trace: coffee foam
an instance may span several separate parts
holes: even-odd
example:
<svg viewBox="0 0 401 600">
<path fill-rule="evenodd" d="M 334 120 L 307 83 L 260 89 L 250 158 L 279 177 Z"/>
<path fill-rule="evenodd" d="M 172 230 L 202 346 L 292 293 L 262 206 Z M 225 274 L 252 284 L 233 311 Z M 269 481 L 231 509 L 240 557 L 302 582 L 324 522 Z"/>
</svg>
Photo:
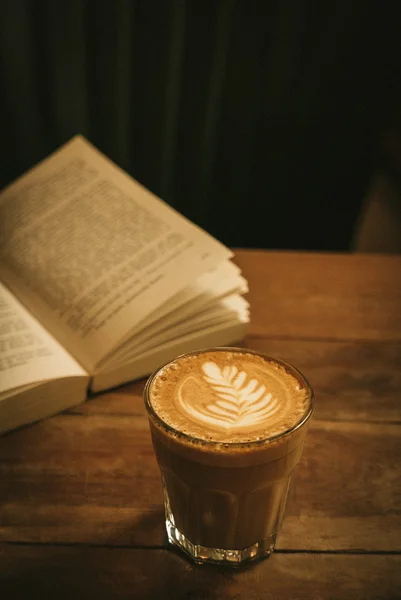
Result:
<svg viewBox="0 0 401 600">
<path fill-rule="evenodd" d="M 225 349 L 207 351 L 186 355 L 168 364 L 157 373 L 149 387 L 149 401 L 155 412 L 165 424 L 187 435 L 201 440 L 227 443 L 250 442 L 273 437 L 290 429 L 302 420 L 309 408 L 310 396 L 309 389 L 302 377 L 278 361 L 245 351 Z"/>
</svg>

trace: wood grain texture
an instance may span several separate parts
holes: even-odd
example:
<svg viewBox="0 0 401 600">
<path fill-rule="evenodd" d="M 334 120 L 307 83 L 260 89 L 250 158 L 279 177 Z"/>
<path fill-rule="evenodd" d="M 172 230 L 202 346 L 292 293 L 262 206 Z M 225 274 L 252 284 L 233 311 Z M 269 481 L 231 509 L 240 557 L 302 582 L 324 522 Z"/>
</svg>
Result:
<svg viewBox="0 0 401 600">
<path fill-rule="evenodd" d="M 145 411 L 133 417 L 61 415 L 30 428 L 13 433 L 14 443 L 8 443 L 7 435 L 0 440 L 1 469 L 0 488 L 0 534 L 3 541 L 71 543 L 141 546 L 165 546 L 161 488 L 158 469 L 152 450 Z M 309 431 L 302 460 L 294 475 L 284 527 L 279 540 L 279 547 L 284 549 L 401 551 L 401 456 L 400 429 L 399 425 L 350 422 L 329 422 L 314 420 Z"/>
<path fill-rule="evenodd" d="M 236 259 L 249 281 L 252 318 L 250 333 L 241 345 L 290 361 L 306 375 L 315 391 L 316 407 L 302 460 L 293 477 L 286 518 L 278 542 L 278 551 L 270 559 L 238 573 L 210 567 L 197 568 L 167 547 L 159 472 L 153 453 L 142 396 L 143 380 L 91 398 L 87 403 L 58 416 L 0 437 L 0 598 L 51 598 L 230 599 L 269 600 L 273 598 L 391 600 L 401 597 L 401 324 L 401 257 L 239 251 Z"/>
<path fill-rule="evenodd" d="M 274 554 L 268 559 L 240 571 L 225 570 L 211 566 L 195 566 L 171 550 L 151 550 L 88 548 L 31 547 L 3 546 L 0 550 L 0 590 L 5 598 L 16 598 L 26 600 L 33 598 L 67 600 L 95 600 L 112 599 L 151 600 L 274 600 L 278 598 L 304 600 L 398 600 L 401 587 L 401 556 L 308 555 L 302 554 Z"/>
<path fill-rule="evenodd" d="M 249 282 L 252 317 L 250 328 L 250 335 L 293 338 L 383 340 L 401 340 L 401 257 L 352 254 L 334 254 L 252 251 L 236 251 L 236 262 L 240 266 Z"/>
</svg>

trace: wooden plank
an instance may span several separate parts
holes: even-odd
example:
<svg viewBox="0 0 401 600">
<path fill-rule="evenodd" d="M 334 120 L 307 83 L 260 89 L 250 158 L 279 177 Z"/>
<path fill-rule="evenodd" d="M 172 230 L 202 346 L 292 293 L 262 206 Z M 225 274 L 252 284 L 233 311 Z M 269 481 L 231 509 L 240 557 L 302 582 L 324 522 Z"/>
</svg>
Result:
<svg viewBox="0 0 401 600">
<path fill-rule="evenodd" d="M 196 566 L 172 551 L 92 548 L 0 546 L 0 587 L 4 598 L 32 599 L 34 590 L 35 597 L 44 599 L 71 599 L 98 600 L 111 598 L 145 600 L 182 600 L 187 599 L 218 600 L 273 600 L 277 598 L 295 598 L 299 600 L 363 600 L 394 600 L 399 597 L 401 586 L 401 556 L 276 554 L 267 559 L 242 570 L 230 570 L 208 566 Z"/>
<path fill-rule="evenodd" d="M 248 336 L 242 346 L 281 358 L 293 364 L 301 370 L 309 380 L 315 392 L 317 402 L 316 409 L 316 418 L 327 420 L 358 420 L 380 422 L 401 422 L 400 400 L 401 380 L 401 342 L 351 341 L 346 342 L 313 340 L 281 340 Z M 142 396 L 145 379 L 110 392 L 95 396 L 86 403 L 69 411 L 75 414 L 143 416 Z"/>
<path fill-rule="evenodd" d="M 326 341 L 280 340 L 247 337 L 244 346 L 285 360 L 293 364 L 304 373 L 314 390 L 316 399 L 316 408 L 315 417 L 324 420 L 350 420 L 382 422 L 401 422 L 401 343 L 396 341 L 386 342 L 370 341 L 324 342 Z"/>
<path fill-rule="evenodd" d="M 236 253 L 236 261 L 249 281 L 252 316 L 250 327 L 250 335 L 293 338 L 381 340 L 379 339 L 401 340 L 401 256 L 389 256 L 377 255 L 250 251 L 243 250 Z"/>
<path fill-rule="evenodd" d="M 158 469 L 153 455 L 146 417 L 90 416 L 60 415 L 27 429 L 12 433 L 0 439 L 0 541 L 100 544 L 139 546 L 162 546 L 166 543 L 163 523 L 162 500 Z M 286 549 L 319 550 L 348 550 L 401 551 L 401 460 L 401 425 L 319 421 L 315 419 L 308 435 L 303 459 L 295 474 L 284 527 L 279 540 L 279 547 Z"/>
<path fill-rule="evenodd" d="M 347 423 L 336 424 L 331 422 L 315 421 L 306 440 L 304 454 L 292 482 L 286 517 L 277 547 L 284 549 L 341 550 L 401 551 L 401 471 L 399 467 L 401 455 L 401 427 L 397 425 L 386 425 Z"/>
</svg>

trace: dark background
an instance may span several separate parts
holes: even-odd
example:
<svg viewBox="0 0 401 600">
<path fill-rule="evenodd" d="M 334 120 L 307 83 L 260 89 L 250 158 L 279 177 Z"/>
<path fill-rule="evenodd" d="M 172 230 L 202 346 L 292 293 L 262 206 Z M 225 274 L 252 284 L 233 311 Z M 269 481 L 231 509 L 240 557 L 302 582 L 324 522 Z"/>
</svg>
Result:
<svg viewBox="0 0 401 600">
<path fill-rule="evenodd" d="M 0 66 L 2 135 L 1 186 L 5 185 L 78 132 L 84 135 L 134 177 L 228 245 L 267 248 L 347 250 L 372 175 L 385 159 L 380 141 L 397 111 L 400 95 L 400 24 L 395 3 L 343 0 L 328 2 L 297 0 L 116 0 L 102 1 L 0 0 Z"/>
</svg>

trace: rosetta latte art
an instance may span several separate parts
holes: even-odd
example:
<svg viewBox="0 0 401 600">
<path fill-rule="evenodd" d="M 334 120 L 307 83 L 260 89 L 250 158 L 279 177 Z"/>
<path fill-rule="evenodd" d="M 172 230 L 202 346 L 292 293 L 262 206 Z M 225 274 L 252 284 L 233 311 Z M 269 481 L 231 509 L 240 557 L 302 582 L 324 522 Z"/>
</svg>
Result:
<svg viewBox="0 0 401 600">
<path fill-rule="evenodd" d="M 227 429 L 235 428 L 243 428 L 260 424 L 270 418 L 278 412 L 280 408 L 278 400 L 273 398 L 272 394 L 267 392 L 266 387 L 255 378 L 250 378 L 245 371 L 239 371 L 236 366 L 226 366 L 221 369 L 216 363 L 208 361 L 203 363 L 202 368 L 204 381 L 210 388 L 211 403 L 196 405 L 193 400 L 185 396 L 185 383 L 194 378 L 190 375 L 182 382 L 178 391 L 178 397 L 181 407 L 191 418 L 212 426 L 223 427 Z"/>
</svg>

